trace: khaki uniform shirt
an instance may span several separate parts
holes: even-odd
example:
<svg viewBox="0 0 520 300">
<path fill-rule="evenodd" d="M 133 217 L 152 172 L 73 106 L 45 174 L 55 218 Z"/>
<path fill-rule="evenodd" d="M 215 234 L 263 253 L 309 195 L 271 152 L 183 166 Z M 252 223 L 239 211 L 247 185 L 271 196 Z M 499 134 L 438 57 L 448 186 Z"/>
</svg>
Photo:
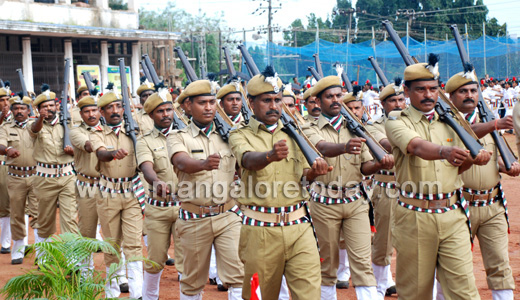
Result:
<svg viewBox="0 0 520 300">
<path fill-rule="evenodd" d="M 303 174 L 303 170 L 310 168 L 310 166 L 294 140 L 280 129 L 284 128 L 280 120 L 278 126 L 274 132 L 270 133 L 265 126 L 253 117 L 250 120 L 248 125 L 242 128 L 231 132 L 229 142 L 233 152 L 237 159 L 238 163 L 241 168 L 241 187 L 244 192 L 240 195 L 239 202 L 243 205 L 251 205 L 267 207 L 285 207 L 298 204 L 304 199 L 308 197 L 306 193 L 301 186 L 301 179 Z M 288 157 L 280 161 L 270 163 L 265 168 L 255 171 L 243 168 L 242 163 L 243 155 L 248 152 L 266 152 L 272 150 L 274 144 L 281 140 L 286 140 L 289 150 Z M 287 184 L 285 190 L 283 184 Z"/>
<path fill-rule="evenodd" d="M 388 119 L 385 114 L 373 122 L 369 121 L 366 126 L 365 126 L 367 130 L 374 138 L 377 142 L 381 142 L 383 139 L 387 139 L 385 125 Z M 395 165 L 394 168 L 385 171 L 395 172 Z"/>
<path fill-rule="evenodd" d="M 78 125 L 82 123 L 82 119 L 80 113 L 80 109 L 78 106 L 74 106 L 70 111 L 70 115 L 73 123 L 74 125 Z"/>
<path fill-rule="evenodd" d="M 488 134 L 479 140 L 485 149 L 493 153 L 491 158 L 487 165 L 473 165 L 467 170 L 461 174 L 464 183 L 464 187 L 469 188 L 476 190 L 488 190 L 495 187 L 501 179 L 499 174 L 498 155 L 498 150 L 493 139 L 490 134 Z M 478 115 L 477 120 L 478 122 Z"/>
<path fill-rule="evenodd" d="M 159 179 L 174 188 L 176 188 L 178 180 L 173 170 L 173 166 L 170 159 L 168 159 L 167 143 L 167 139 L 156 127 L 151 131 L 138 139 L 136 152 L 138 159 L 138 164 L 140 167 L 143 162 L 150 162 L 153 164 L 153 168 Z M 174 133 L 171 131 L 170 135 Z"/>
<path fill-rule="evenodd" d="M 169 161 L 177 152 L 185 152 L 192 158 L 196 160 L 206 160 L 209 155 L 216 153 L 220 155 L 220 162 L 218 170 L 205 171 L 201 171 L 191 174 L 183 172 L 175 167 L 174 169 L 179 181 L 178 198 L 181 202 L 186 202 L 201 206 L 212 206 L 225 203 L 230 199 L 230 193 L 234 186 L 234 179 L 236 160 L 230 149 L 229 145 L 225 143 L 217 132 L 214 125 L 209 137 L 205 134 L 192 122 L 186 127 L 180 130 L 170 134 L 167 140 L 168 155 Z M 223 190 L 227 192 L 220 192 Z"/>
<path fill-rule="evenodd" d="M 318 176 L 315 181 L 329 185 L 340 185 L 349 188 L 353 187 L 360 183 L 363 179 L 363 175 L 361 172 L 361 164 L 373 159 L 367 146 L 363 143 L 360 155 L 355 155 L 345 153 L 335 157 L 323 157 L 329 165 L 334 167 L 333 170 L 325 175 Z M 356 137 L 343 124 L 339 132 L 335 130 L 328 120 L 321 114 L 318 121 L 310 123 L 310 125 L 304 127 L 304 132 L 308 137 L 311 142 L 315 145 L 322 141 L 333 143 L 346 143 L 351 139 Z"/>
<path fill-rule="evenodd" d="M 139 127 L 139 136 L 141 136 L 150 132 L 154 127 L 154 123 L 150 116 L 142 109 L 135 113 L 133 113 L 133 116 Z"/>
<path fill-rule="evenodd" d="M 312 116 L 309 114 L 307 114 L 307 115 L 303 117 L 306 122 L 306 124 L 316 121 L 318 120 L 316 119 Z"/>
<path fill-rule="evenodd" d="M 12 147 L 19 151 L 21 155 L 16 158 L 12 158 L 6 157 L 6 164 L 12 166 L 22 167 L 35 166 L 36 162 L 33 156 L 34 154 L 34 139 L 29 134 L 27 128 L 30 124 L 26 125 L 25 129 L 16 126 L 14 122 L 10 122 L 12 123 L 7 123 L 0 127 L 0 145 L 3 145 L 7 147 Z"/>
<path fill-rule="evenodd" d="M 36 133 L 32 132 L 32 125 L 34 121 L 27 124 L 28 131 L 31 137 L 35 139 L 34 146 L 34 157 L 37 162 L 54 165 L 59 164 L 65 164 L 73 162 L 74 157 L 65 153 L 63 148 L 63 135 L 64 133 L 63 126 L 58 122 L 53 126 L 44 119 L 42 129 Z"/>
<path fill-rule="evenodd" d="M 456 146 L 465 149 L 464 145 L 458 136 L 449 126 L 444 123 L 439 121 L 439 115 L 436 113 L 431 123 L 422 113 L 410 105 L 409 107 L 400 112 L 390 113 L 390 116 L 385 126 L 388 138 L 392 145 L 392 150 L 395 161 L 397 182 L 401 187 L 406 182 L 414 184 L 405 184 L 404 189 L 407 192 L 421 193 L 426 194 L 449 193 L 457 189 L 461 188 L 463 183 L 461 178 L 458 174 L 458 167 L 453 166 L 447 160 L 424 160 L 407 152 L 407 147 L 410 141 L 415 138 L 420 138 L 438 145 L 449 146 Z"/>
<path fill-rule="evenodd" d="M 114 178 L 118 178 L 131 177 L 135 175 L 137 167 L 134 147 L 131 138 L 125 134 L 124 123 L 123 123 L 118 137 L 115 133 L 109 126 L 105 125 L 101 130 L 93 132 L 90 136 L 94 152 L 100 149 L 110 151 L 121 149 L 127 150 L 129 154 L 120 160 L 114 160 L 107 162 L 98 161 L 96 168 L 100 173 L 107 177 Z"/>
<path fill-rule="evenodd" d="M 90 177 L 99 177 L 99 173 L 96 168 L 98 161 L 95 151 L 88 153 L 85 149 L 85 143 L 90 140 L 90 133 L 94 130 L 83 122 L 79 125 L 75 125 L 70 133 L 70 139 L 72 144 L 74 148 L 74 152 L 75 170 L 78 172 Z"/>
</svg>

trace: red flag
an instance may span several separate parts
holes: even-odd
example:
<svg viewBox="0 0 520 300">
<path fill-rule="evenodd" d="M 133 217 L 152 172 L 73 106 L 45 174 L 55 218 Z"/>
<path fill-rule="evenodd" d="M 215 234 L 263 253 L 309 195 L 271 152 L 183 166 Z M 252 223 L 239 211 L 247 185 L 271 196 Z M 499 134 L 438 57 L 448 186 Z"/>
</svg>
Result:
<svg viewBox="0 0 520 300">
<path fill-rule="evenodd" d="M 262 299 L 260 289 L 259 282 L 258 273 L 254 273 L 252 277 L 251 278 L 251 296 L 250 300 L 260 300 Z"/>
</svg>

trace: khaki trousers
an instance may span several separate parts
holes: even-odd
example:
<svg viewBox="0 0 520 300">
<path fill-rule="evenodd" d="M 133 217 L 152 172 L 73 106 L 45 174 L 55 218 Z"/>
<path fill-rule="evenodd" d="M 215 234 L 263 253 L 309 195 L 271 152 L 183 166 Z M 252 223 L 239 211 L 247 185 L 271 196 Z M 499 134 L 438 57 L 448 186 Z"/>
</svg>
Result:
<svg viewBox="0 0 520 300">
<path fill-rule="evenodd" d="M 97 211 L 104 239 L 110 242 L 118 252 L 122 245 L 124 255 L 128 260 L 143 256 L 142 249 L 142 211 L 136 198 L 133 193 L 109 193 L 101 192 L 102 197 L 97 201 Z M 105 266 L 109 268 L 112 263 L 119 263 L 118 257 L 114 255 L 104 254 Z"/>
<path fill-rule="evenodd" d="M 38 200 L 33 189 L 33 182 L 34 176 L 22 178 L 23 177 L 7 176 L 7 183 L 9 190 L 11 217 L 10 219 L 12 240 L 21 240 L 27 236 L 27 232 L 25 230 L 25 214 L 32 216 L 30 224 L 33 229 L 37 229 L 38 213 Z"/>
<path fill-rule="evenodd" d="M 7 183 L 7 176 L 8 178 L 7 172 L 8 166 L 4 165 L 0 165 L 0 218 L 7 217 L 11 216 L 10 215 L 10 202 Z"/>
<path fill-rule="evenodd" d="M 437 277 L 441 285 L 446 299 L 480 299 L 475 283 L 469 230 L 466 217 L 461 208 L 443 213 L 428 213 L 412 211 L 397 204 L 395 211 L 394 220 L 393 241 L 397 256 L 396 287 L 400 299 L 426 300 L 431 299 L 435 273 L 437 267 Z"/>
<path fill-rule="evenodd" d="M 176 223 L 179 213 L 179 206 L 167 207 L 159 207 L 146 203 L 145 216 L 144 222 L 148 235 L 148 259 L 160 265 L 155 268 L 150 264 L 145 263 L 144 267 L 146 272 L 154 274 L 158 273 L 164 269 L 165 263 L 168 258 L 168 249 L 170 248 L 172 236 L 174 243 L 174 250 L 175 266 L 178 272 L 182 274 L 183 272 L 183 256 L 178 236 L 175 229 Z"/>
<path fill-rule="evenodd" d="M 484 265 L 486 271 L 488 287 L 493 290 L 515 289 L 515 284 L 511 268 L 509 263 L 508 246 L 508 227 L 505 215 L 505 210 L 501 202 L 499 201 L 489 206 L 479 207 L 470 207 L 470 217 L 472 228 L 472 235 L 478 238 Z"/>
<path fill-rule="evenodd" d="M 253 274 L 258 273 L 262 299 L 267 300 L 278 299 L 283 275 L 285 276 L 293 300 L 313 300 L 320 299 L 321 292 L 320 287 L 321 278 L 320 273 L 320 260 L 312 227 L 309 223 L 280 227 L 264 227 L 243 225 L 240 234 L 240 257 L 244 265 L 243 299 L 249 300 L 251 295 L 250 281 Z"/>
<path fill-rule="evenodd" d="M 176 223 L 176 229 L 184 256 L 183 265 L 183 271 L 180 284 L 182 293 L 189 296 L 198 294 L 202 291 L 208 279 L 212 244 L 214 244 L 216 255 L 218 275 L 225 287 L 241 287 L 244 276 L 243 265 L 238 256 L 238 251 L 241 223 L 241 218 L 233 212 L 226 212 L 215 216 L 196 219 L 185 220 L 179 219 Z"/>
<path fill-rule="evenodd" d="M 60 233 L 68 232 L 79 233 L 77 222 L 77 207 L 75 195 L 75 182 L 76 176 L 70 175 L 54 178 L 47 178 L 38 176 L 34 176 L 34 191 L 39 200 L 38 211 L 38 226 L 39 224 L 38 235 L 42 238 L 47 238 L 56 233 L 56 217 L 57 201 L 59 201 L 60 229 Z"/>
<path fill-rule="evenodd" d="M 396 189 L 389 189 L 376 185 L 375 186 L 373 191 L 372 201 L 374 208 L 374 213 L 376 233 L 374 234 L 372 244 L 372 261 L 375 265 L 382 266 L 390 265 L 392 257 L 393 248 L 392 243 L 392 236 L 391 232 L 393 225 L 393 216 L 395 208 L 397 204 L 397 198 L 388 197 L 393 195 L 398 196 Z"/>
<path fill-rule="evenodd" d="M 96 238 L 96 234 L 98 221 L 97 203 L 102 196 L 98 186 L 80 186 L 76 184 L 75 192 L 78 206 L 78 219 L 79 231 L 82 236 L 90 238 Z"/>
<path fill-rule="evenodd" d="M 311 213 L 317 236 L 320 250 L 320 256 L 322 260 L 321 269 L 322 281 L 321 285 L 328 286 L 334 286 L 337 280 L 337 271 L 339 263 L 339 249 L 340 231 L 343 231 L 346 248 L 348 254 L 351 272 L 352 281 L 354 286 L 376 286 L 376 281 L 373 272 L 371 262 L 371 233 L 368 212 L 369 206 L 365 199 L 361 198 L 351 203 L 326 205 L 314 201 L 310 201 L 311 207 Z"/>
</svg>

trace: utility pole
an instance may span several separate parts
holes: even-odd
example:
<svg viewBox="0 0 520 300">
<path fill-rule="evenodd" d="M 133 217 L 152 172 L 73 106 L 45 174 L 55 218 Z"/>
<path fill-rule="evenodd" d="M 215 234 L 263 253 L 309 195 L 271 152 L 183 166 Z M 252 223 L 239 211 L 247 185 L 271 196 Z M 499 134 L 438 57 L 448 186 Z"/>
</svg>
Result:
<svg viewBox="0 0 520 300">
<path fill-rule="evenodd" d="M 279 6 L 273 6 L 273 1 L 281 1 L 279 0 L 261 0 L 260 5 L 252 14 L 254 15 L 258 13 L 258 15 L 262 15 L 263 13 L 267 13 L 268 18 L 267 29 L 268 38 L 267 41 L 267 58 L 268 64 L 270 63 L 271 49 L 271 44 L 273 41 L 273 27 L 275 27 L 272 23 L 273 18 L 273 14 L 277 12 L 281 7 L 282 4 L 280 2 Z M 262 2 L 267 2 L 267 7 L 262 6 Z"/>
</svg>

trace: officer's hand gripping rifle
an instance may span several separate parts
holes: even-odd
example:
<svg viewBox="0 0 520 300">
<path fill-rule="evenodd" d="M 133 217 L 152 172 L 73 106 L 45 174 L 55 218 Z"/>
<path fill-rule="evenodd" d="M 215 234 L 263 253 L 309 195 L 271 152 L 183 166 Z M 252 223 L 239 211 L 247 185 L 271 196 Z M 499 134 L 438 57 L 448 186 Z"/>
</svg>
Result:
<svg viewBox="0 0 520 300">
<path fill-rule="evenodd" d="M 73 147 L 70 140 L 70 130 L 68 126 L 68 122 L 70 121 L 70 116 L 68 108 L 69 80 L 71 65 L 70 58 L 65 59 L 64 83 L 62 96 L 60 108 L 60 123 L 63 127 L 64 132 L 63 137 L 63 146 L 64 150 L 67 146 Z"/>
<path fill-rule="evenodd" d="M 232 60 L 229 51 L 229 49 L 225 46 L 221 48 L 224 50 L 224 56 L 229 74 L 231 78 L 236 77 L 237 73 L 234 68 Z M 246 124 L 248 124 L 250 119 L 252 115 L 252 112 L 247 101 L 246 101 L 245 97 L 246 96 L 241 93 L 242 98 L 242 102 L 241 113 L 244 119 Z"/>
<path fill-rule="evenodd" d="M 130 137 L 133 143 L 134 147 L 134 152 L 135 152 L 137 141 L 137 132 L 139 129 L 137 124 L 133 118 L 130 106 L 130 100 L 129 91 L 127 83 L 126 70 L 124 58 L 119 58 L 119 68 L 121 84 L 121 89 L 123 101 L 124 114 L 123 115 L 125 130 L 126 135 Z"/>
<path fill-rule="evenodd" d="M 506 170 L 510 170 L 513 162 L 516 161 L 516 158 L 503 137 L 499 134 L 497 130 L 491 131 L 491 135 L 496 145 L 503 160 Z M 478 87 L 478 101 L 477 105 L 481 121 L 485 123 L 487 122 L 494 121 L 495 119 L 494 115 L 487 105 L 483 97 L 478 80 L 475 81 Z M 449 26 L 454 36 L 455 41 L 457 45 L 463 67 L 467 66 L 470 62 L 469 63 L 469 58 L 463 44 L 462 39 L 459 32 L 456 24 Z"/>
<path fill-rule="evenodd" d="M 227 143 L 229 139 L 230 132 L 233 128 L 233 123 L 227 115 L 221 116 L 217 111 L 215 115 L 214 121 L 216 129 L 219 133 L 222 139 Z M 177 54 L 185 70 L 188 79 L 191 83 L 199 79 L 198 78 L 195 72 L 184 53 L 180 47 L 175 47 L 174 50 Z"/>
<path fill-rule="evenodd" d="M 381 161 L 387 153 L 383 146 L 378 143 L 375 139 L 366 129 L 363 124 L 344 103 L 341 103 L 341 109 L 340 113 L 345 119 L 347 128 L 350 132 L 358 137 L 365 139 L 365 143 L 377 161 Z M 321 78 L 317 71 L 311 65 L 308 69 L 318 82 Z"/>
<path fill-rule="evenodd" d="M 153 83 L 157 92 L 162 89 L 165 89 L 164 84 L 160 81 L 155 69 L 147 53 L 142 56 L 141 66 L 142 64 L 143 71 L 148 81 Z M 172 123 L 174 129 L 183 129 L 188 125 L 180 118 L 180 114 L 174 105 L 174 110 Z"/>
<path fill-rule="evenodd" d="M 448 125 L 455 131 L 469 151 L 474 159 L 483 148 L 478 139 L 470 127 L 466 120 L 460 117 L 458 111 L 447 98 L 444 93 L 439 92 L 439 97 L 435 106 L 435 109 L 439 116 L 440 120 Z M 408 51 L 388 20 L 382 22 L 395 46 L 401 55 L 406 65 L 408 66 L 418 63 L 415 59 L 411 57 Z"/>
</svg>

